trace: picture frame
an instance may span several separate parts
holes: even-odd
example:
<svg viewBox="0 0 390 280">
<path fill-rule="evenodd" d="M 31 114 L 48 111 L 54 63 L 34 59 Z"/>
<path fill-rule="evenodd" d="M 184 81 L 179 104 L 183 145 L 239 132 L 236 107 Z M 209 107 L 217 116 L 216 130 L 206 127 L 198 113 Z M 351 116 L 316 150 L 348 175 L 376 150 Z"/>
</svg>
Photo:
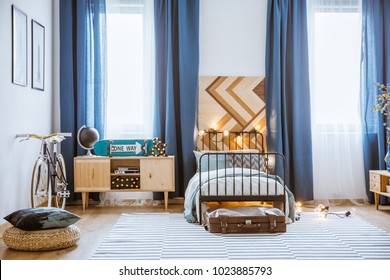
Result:
<svg viewBox="0 0 390 280">
<path fill-rule="evenodd" d="M 37 21 L 32 20 L 32 88 L 35 89 L 44 91 L 45 73 L 45 27 Z"/>
<path fill-rule="evenodd" d="M 22 86 L 27 86 L 27 49 L 27 14 L 25 13 L 14 5 L 12 5 L 12 83 Z"/>
</svg>

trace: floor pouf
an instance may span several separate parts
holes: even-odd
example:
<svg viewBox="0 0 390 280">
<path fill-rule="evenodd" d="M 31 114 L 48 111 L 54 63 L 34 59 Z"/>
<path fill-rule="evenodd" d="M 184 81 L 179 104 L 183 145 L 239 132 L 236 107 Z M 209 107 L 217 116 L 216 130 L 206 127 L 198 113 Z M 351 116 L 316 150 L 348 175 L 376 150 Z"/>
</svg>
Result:
<svg viewBox="0 0 390 280">
<path fill-rule="evenodd" d="M 71 225 L 64 228 L 31 231 L 27 231 L 23 230 L 13 227 L 6 229 L 3 236 L 4 243 L 10 248 L 17 250 L 24 251 L 44 251 L 60 249 L 69 247 L 75 245 L 80 238 L 80 229 L 75 225 Z"/>
</svg>

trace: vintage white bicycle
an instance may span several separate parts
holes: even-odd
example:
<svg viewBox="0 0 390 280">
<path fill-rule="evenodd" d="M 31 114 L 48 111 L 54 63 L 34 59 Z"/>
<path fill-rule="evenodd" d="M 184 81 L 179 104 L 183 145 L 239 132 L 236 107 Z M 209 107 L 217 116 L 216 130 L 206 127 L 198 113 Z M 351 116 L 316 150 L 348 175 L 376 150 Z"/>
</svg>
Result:
<svg viewBox="0 0 390 280">
<path fill-rule="evenodd" d="M 33 170 L 31 182 L 31 202 L 33 208 L 45 206 L 50 207 L 57 207 L 63 209 L 65 208 L 66 199 L 71 195 L 67 187 L 68 184 L 66 175 L 65 162 L 63 157 L 58 148 L 61 142 L 67 137 L 71 137 L 71 133 L 54 133 L 46 136 L 34 134 L 19 134 L 15 136 L 18 138 L 24 138 L 20 142 L 34 138 L 42 141 L 42 143 L 39 156 L 35 163 Z M 52 145 L 52 151 L 49 149 Z"/>
</svg>

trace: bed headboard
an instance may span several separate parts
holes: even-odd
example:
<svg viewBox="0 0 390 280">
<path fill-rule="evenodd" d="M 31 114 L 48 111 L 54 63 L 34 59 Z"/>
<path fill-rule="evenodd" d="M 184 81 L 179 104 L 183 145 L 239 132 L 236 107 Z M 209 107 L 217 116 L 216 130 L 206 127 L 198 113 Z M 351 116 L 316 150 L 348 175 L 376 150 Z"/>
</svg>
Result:
<svg viewBox="0 0 390 280">
<path fill-rule="evenodd" d="M 196 147 L 201 151 L 204 144 L 204 149 L 214 150 L 241 149 L 239 144 L 235 146 L 236 142 L 235 140 L 239 135 L 238 143 L 242 137 L 244 144 L 251 143 L 251 148 L 255 149 L 259 147 L 266 151 L 266 120 L 265 87 L 265 78 L 262 76 L 199 76 L 199 83 L 198 130 L 208 132 L 204 137 L 200 136 Z M 262 134 L 261 139 L 257 141 L 257 147 L 253 141 L 247 141 L 248 138 L 254 138 L 253 129 Z M 223 136 L 223 131 L 230 131 L 229 136 L 232 141 L 227 140 L 227 136 Z M 215 147 L 215 143 L 221 143 L 222 137 L 225 146 Z M 210 143 L 208 137 L 211 136 Z"/>
<path fill-rule="evenodd" d="M 200 130 L 197 143 L 197 150 L 223 151 L 233 150 L 256 149 L 260 151 L 260 152 L 264 152 L 264 138 L 261 133 L 254 129 L 250 131 L 219 131 L 212 129 L 207 130 Z"/>
</svg>

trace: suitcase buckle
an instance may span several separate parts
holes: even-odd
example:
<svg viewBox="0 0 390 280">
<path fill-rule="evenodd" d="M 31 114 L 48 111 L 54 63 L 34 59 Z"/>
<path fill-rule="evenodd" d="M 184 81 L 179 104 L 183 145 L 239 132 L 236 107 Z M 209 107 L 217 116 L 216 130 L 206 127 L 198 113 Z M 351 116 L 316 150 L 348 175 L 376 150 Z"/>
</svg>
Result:
<svg viewBox="0 0 390 280">
<path fill-rule="evenodd" d="M 227 231 L 228 223 L 226 222 L 221 221 L 221 233 L 227 233 Z"/>
<path fill-rule="evenodd" d="M 245 225 L 251 225 L 252 223 L 252 221 L 250 220 L 245 220 Z"/>
</svg>

